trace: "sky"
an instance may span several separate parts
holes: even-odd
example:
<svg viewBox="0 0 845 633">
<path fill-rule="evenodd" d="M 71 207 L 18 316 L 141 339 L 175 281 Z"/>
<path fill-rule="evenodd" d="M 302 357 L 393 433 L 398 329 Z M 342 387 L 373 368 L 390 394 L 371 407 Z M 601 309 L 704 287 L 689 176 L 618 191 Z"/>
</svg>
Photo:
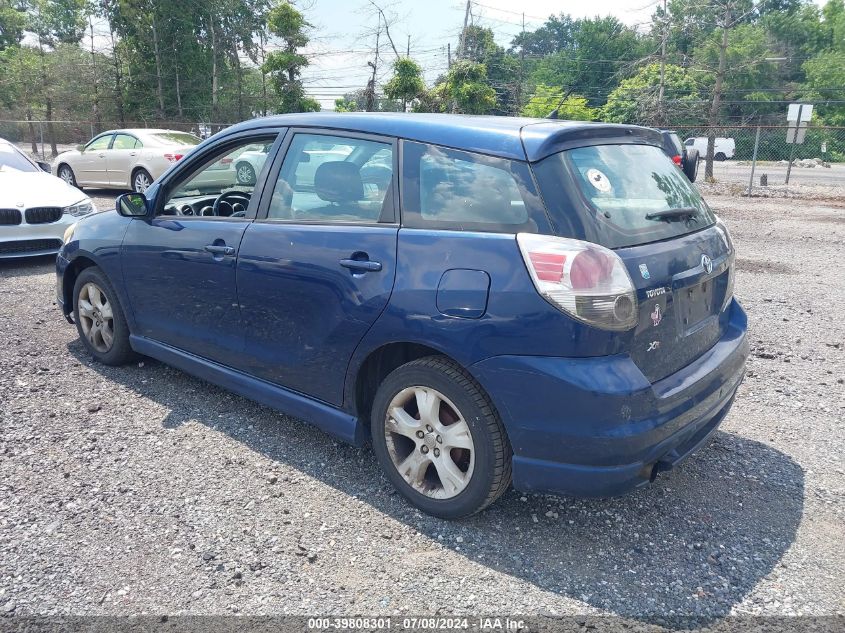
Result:
<svg viewBox="0 0 845 633">
<path fill-rule="evenodd" d="M 333 109 L 335 99 L 348 92 L 364 87 L 371 71 L 366 62 L 373 59 L 374 36 L 367 31 L 374 32 L 377 21 L 375 10 L 366 0 L 300 0 L 297 4 L 313 27 L 311 34 L 312 41 L 307 51 L 311 56 L 311 65 L 302 75 L 308 93 L 319 101 L 324 109 Z M 430 83 L 447 68 L 447 42 L 455 48 L 465 15 L 466 0 L 375 0 L 388 14 L 396 17 L 396 23 L 390 29 L 392 39 L 402 54 L 407 48 L 410 33 L 410 55 L 424 67 L 426 81 Z M 498 43 L 506 47 L 522 28 L 522 14 L 524 10 L 526 30 L 535 30 L 552 14 L 567 13 L 574 17 L 589 17 L 613 15 L 625 24 L 646 28 L 654 9 L 663 0 L 590 0 L 586 2 L 563 2 L 559 0 L 481 0 L 472 3 L 474 23 L 492 28 Z M 383 57 L 377 74 L 381 84 L 387 81 L 391 73 L 390 64 L 395 55 L 382 38 L 381 53 Z"/>
</svg>

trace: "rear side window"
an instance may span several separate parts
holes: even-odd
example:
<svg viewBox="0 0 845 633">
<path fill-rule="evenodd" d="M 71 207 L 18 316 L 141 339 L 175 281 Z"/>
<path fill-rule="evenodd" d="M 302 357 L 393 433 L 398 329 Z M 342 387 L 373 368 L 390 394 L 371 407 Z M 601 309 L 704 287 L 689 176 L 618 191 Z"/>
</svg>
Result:
<svg viewBox="0 0 845 633">
<path fill-rule="evenodd" d="M 403 145 L 403 175 L 402 185 L 403 225 L 411 227 L 504 232 L 537 232 L 540 224 L 545 226 L 545 218 L 536 218 L 539 201 L 531 186 L 530 171 L 525 163 L 450 149 L 437 146 L 405 141 Z"/>
<path fill-rule="evenodd" d="M 542 194 L 561 235 L 591 241 L 610 248 L 627 247 L 676 237 L 707 227 L 715 222 L 715 217 L 698 192 L 660 148 L 648 145 L 620 144 L 581 147 L 559 153 L 540 161 L 534 167 Z M 685 215 L 664 214 L 669 210 L 688 211 Z"/>
<path fill-rule="evenodd" d="M 202 140 L 190 133 L 174 132 L 158 132 L 150 135 L 159 145 L 166 146 L 175 146 L 198 145 Z"/>
</svg>

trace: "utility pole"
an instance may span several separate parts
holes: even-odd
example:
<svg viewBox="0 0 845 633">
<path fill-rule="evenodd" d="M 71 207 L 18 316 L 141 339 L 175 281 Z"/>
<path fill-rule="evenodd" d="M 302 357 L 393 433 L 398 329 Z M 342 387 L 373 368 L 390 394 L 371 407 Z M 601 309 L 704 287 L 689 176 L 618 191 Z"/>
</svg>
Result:
<svg viewBox="0 0 845 633">
<path fill-rule="evenodd" d="M 97 132 L 99 132 L 101 125 L 101 121 L 99 105 L 99 79 L 97 70 L 95 49 L 94 44 L 94 35 L 92 17 L 89 14 L 89 30 L 91 42 L 91 56 L 93 80 L 93 118 L 97 127 Z"/>
<path fill-rule="evenodd" d="M 406 57 L 410 59 L 410 46 L 411 36 L 409 33 L 407 37 L 407 42 Z"/>
<path fill-rule="evenodd" d="M 726 54 L 728 46 L 729 31 L 731 26 L 731 4 L 733 0 L 725 0 L 725 7 L 722 25 L 722 35 L 719 52 L 719 62 L 708 121 L 709 127 L 705 171 L 705 180 L 709 182 L 713 180 L 713 163 L 716 133 L 715 128 L 717 124 L 726 67 Z"/>
<path fill-rule="evenodd" d="M 658 103 L 657 121 L 659 125 L 666 125 L 664 110 L 665 74 L 666 56 L 667 34 L 668 19 L 667 10 L 667 0 L 663 0 L 663 5 L 661 45 L 660 76 L 659 84 Z"/>
<path fill-rule="evenodd" d="M 447 42 L 447 68 L 451 70 L 452 62 L 451 50 L 451 46 L 450 42 Z"/>
<path fill-rule="evenodd" d="M 516 110 L 515 114 L 519 115 L 522 108 L 522 89 L 524 81 L 525 41 L 525 15 L 523 11 L 522 16 L 522 29 L 521 33 L 522 37 L 520 49 L 520 63 L 518 81 L 516 88 Z"/>
<path fill-rule="evenodd" d="M 464 55 L 465 37 L 472 6 L 472 0 L 467 0 L 464 19 L 462 30 L 459 39 L 458 51 L 456 55 L 457 59 L 461 59 Z"/>
</svg>

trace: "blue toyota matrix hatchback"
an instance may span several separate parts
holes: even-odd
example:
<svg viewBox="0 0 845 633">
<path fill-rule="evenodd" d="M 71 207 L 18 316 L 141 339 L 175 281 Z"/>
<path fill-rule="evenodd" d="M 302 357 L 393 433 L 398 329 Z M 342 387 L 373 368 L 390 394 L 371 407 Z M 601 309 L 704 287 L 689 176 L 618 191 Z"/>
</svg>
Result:
<svg viewBox="0 0 845 633">
<path fill-rule="evenodd" d="M 663 151 L 660 132 L 633 126 L 458 115 L 342 114 L 289 114 L 245 122 L 227 129 L 193 149 L 144 193 L 120 196 L 116 211 L 85 218 L 69 229 L 57 261 L 58 303 L 94 359 L 118 365 L 141 353 L 309 422 L 357 446 L 369 439 L 388 480 L 415 506 L 438 517 L 455 518 L 475 513 L 495 501 L 512 482 L 520 490 L 598 496 L 615 495 L 649 482 L 706 443 L 727 413 L 742 379 L 747 355 L 746 314 L 733 296 L 735 252 L 728 231 Z"/>
</svg>

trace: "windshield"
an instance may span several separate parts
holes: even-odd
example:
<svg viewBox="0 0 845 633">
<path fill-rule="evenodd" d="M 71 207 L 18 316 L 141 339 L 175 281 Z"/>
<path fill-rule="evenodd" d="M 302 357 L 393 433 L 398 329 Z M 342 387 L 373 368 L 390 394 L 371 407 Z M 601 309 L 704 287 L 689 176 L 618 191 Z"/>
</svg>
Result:
<svg viewBox="0 0 845 633">
<path fill-rule="evenodd" d="M 35 165 L 16 148 L 8 143 L 0 143 L 0 170 L 5 171 L 11 169 L 24 172 L 38 172 L 39 168 Z"/>
<path fill-rule="evenodd" d="M 556 154 L 537 163 L 534 167 L 544 199 L 560 231 L 566 236 L 589 240 L 611 248 L 626 247 L 675 237 L 709 226 L 715 222 L 715 217 L 696 189 L 660 148 L 648 145 L 620 144 L 581 147 Z M 689 210 L 687 214 L 660 214 L 673 209 Z"/>
<path fill-rule="evenodd" d="M 192 145 L 197 145 L 202 141 L 199 138 L 189 133 L 173 132 L 163 132 L 159 133 L 154 133 L 150 135 L 156 141 L 161 145 L 178 146 Z"/>
</svg>

